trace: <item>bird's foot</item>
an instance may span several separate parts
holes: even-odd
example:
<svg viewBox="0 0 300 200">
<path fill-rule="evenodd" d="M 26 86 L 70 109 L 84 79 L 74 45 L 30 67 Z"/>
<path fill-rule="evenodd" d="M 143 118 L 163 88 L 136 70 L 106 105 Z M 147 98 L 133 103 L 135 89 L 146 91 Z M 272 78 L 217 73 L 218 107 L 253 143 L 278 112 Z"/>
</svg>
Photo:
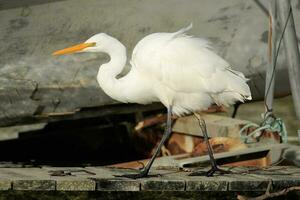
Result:
<svg viewBox="0 0 300 200">
<path fill-rule="evenodd" d="M 226 174 L 230 174 L 232 172 L 230 171 L 225 170 L 218 168 L 220 167 L 213 167 L 208 171 L 207 172 L 206 176 L 209 177 L 213 176 L 216 172 L 217 173 L 220 175 Z"/>
<path fill-rule="evenodd" d="M 115 177 L 123 177 L 133 179 L 146 178 L 156 176 L 154 175 L 150 175 L 149 176 L 148 171 L 144 170 L 142 170 L 138 173 L 134 174 L 127 174 L 119 175 L 115 175 Z"/>
<path fill-rule="evenodd" d="M 127 174 L 119 175 L 115 175 L 115 177 L 123 177 L 133 179 L 137 179 L 147 177 L 147 175 L 143 173 L 138 173 L 136 174 Z"/>
<path fill-rule="evenodd" d="M 229 174 L 233 172 L 225 170 L 218 168 L 220 167 L 215 166 L 217 167 L 212 167 L 210 170 L 206 171 L 197 171 L 190 174 L 188 175 L 191 176 L 205 176 L 210 177 L 214 176 L 215 173 L 219 174 L 217 175 Z"/>
</svg>

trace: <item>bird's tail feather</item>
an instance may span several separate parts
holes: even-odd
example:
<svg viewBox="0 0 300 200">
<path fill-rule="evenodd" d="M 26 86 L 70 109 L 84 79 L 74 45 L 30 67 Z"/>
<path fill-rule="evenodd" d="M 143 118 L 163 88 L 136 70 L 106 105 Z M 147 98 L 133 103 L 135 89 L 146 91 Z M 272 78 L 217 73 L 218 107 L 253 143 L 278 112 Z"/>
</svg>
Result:
<svg viewBox="0 0 300 200">
<path fill-rule="evenodd" d="M 240 72 L 239 72 L 232 70 L 228 70 L 227 73 L 228 73 L 226 77 L 227 89 L 224 91 L 219 93 L 212 96 L 214 100 L 217 104 L 222 105 L 228 106 L 235 103 L 237 101 L 243 102 L 246 100 L 251 100 L 252 98 L 250 89 L 247 83 L 248 79 Z"/>
</svg>

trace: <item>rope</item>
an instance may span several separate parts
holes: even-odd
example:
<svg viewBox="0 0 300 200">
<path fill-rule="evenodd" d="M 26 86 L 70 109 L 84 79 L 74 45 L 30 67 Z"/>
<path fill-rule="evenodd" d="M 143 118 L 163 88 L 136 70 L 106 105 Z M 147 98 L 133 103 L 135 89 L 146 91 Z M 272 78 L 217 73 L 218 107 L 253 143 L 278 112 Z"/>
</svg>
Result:
<svg viewBox="0 0 300 200">
<path fill-rule="evenodd" d="M 271 79 L 265 93 L 265 101 L 264 103 L 266 108 L 266 112 L 265 112 L 263 117 L 263 121 L 260 125 L 253 123 L 249 123 L 244 126 L 239 132 L 241 139 L 245 142 L 243 143 L 248 143 L 248 139 L 251 137 L 258 138 L 260 137 L 263 131 L 265 131 L 278 132 L 281 137 L 283 143 L 287 143 L 287 132 L 286 127 L 284 123 L 280 118 L 276 118 L 273 114 L 271 109 L 267 106 L 266 99 L 270 91 L 272 82 L 275 77 L 275 74 L 279 52 L 288 22 L 292 13 L 292 8 L 290 4 L 289 11 L 289 12 L 279 39 L 278 45 L 274 44 L 276 50 L 274 60 L 273 71 L 272 69 Z M 256 129 L 247 135 L 242 133 L 249 128 L 253 127 Z"/>
<path fill-rule="evenodd" d="M 244 143 L 248 143 L 248 140 L 251 138 L 256 138 L 256 139 L 260 137 L 263 131 L 277 132 L 280 136 L 283 143 L 287 143 L 287 132 L 286 127 L 282 119 L 274 117 L 271 113 L 266 115 L 261 125 L 260 125 L 253 123 L 249 123 L 242 127 L 239 133 Z M 249 128 L 253 127 L 256 129 L 255 130 L 248 134 L 243 134 L 244 131 L 249 129 Z"/>
</svg>

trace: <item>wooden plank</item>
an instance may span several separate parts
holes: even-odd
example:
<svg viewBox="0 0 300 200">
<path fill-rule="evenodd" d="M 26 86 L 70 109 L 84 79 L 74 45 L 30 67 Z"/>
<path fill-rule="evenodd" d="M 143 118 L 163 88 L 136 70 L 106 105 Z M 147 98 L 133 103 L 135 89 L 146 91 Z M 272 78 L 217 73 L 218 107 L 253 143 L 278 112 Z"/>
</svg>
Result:
<svg viewBox="0 0 300 200">
<path fill-rule="evenodd" d="M 268 163 L 273 164 L 279 161 L 283 152 L 287 149 L 291 147 L 289 144 L 275 144 L 273 145 L 268 145 L 242 149 L 235 151 L 219 153 L 214 154 L 216 160 L 224 161 L 232 158 L 231 162 L 237 162 L 242 160 L 248 157 L 248 161 L 250 155 L 253 159 L 265 157 L 268 159 Z M 202 165 L 206 165 L 209 163 L 210 159 L 208 155 L 193 157 L 192 158 L 190 154 L 186 153 L 187 154 L 182 154 L 171 156 L 165 156 L 156 158 L 153 164 L 154 167 L 161 168 L 192 168 L 196 166 Z M 112 165 L 110 166 L 114 167 L 114 166 L 122 168 L 137 168 L 141 167 L 142 162 L 145 166 L 149 159 L 144 159 L 146 160 L 133 161 L 125 163 Z"/>
<path fill-rule="evenodd" d="M 278 156 L 278 151 L 281 153 L 290 146 L 287 144 L 276 144 L 274 145 L 269 145 L 261 146 L 250 148 L 242 149 L 237 151 L 218 153 L 214 154 L 214 156 L 216 160 L 221 159 L 228 159 L 234 157 L 249 156 L 252 154 L 263 153 L 264 151 L 266 155 L 269 154 L 269 158 L 271 159 L 271 163 L 275 163 L 279 160 L 280 156 Z M 187 167 L 192 166 L 196 164 L 206 163 L 210 160 L 208 155 L 204 155 L 206 156 L 191 157 L 180 159 L 179 160 L 177 156 L 175 160 L 172 162 L 179 167 Z M 274 154 L 276 153 L 277 155 L 272 155 L 272 153 Z"/>
</svg>

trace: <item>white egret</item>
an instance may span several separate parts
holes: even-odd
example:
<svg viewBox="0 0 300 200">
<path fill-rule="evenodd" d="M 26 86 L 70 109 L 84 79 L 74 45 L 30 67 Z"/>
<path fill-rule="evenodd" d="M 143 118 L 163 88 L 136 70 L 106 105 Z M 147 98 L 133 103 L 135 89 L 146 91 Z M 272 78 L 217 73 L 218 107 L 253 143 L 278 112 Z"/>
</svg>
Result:
<svg viewBox="0 0 300 200">
<path fill-rule="evenodd" d="M 251 94 L 244 75 L 240 72 L 233 70 L 228 63 L 214 52 L 207 40 L 195 37 L 189 36 L 185 34 L 193 26 L 191 25 L 173 33 L 153 33 L 140 40 L 134 49 L 130 63 L 132 67 L 128 74 L 120 78 L 117 78 L 125 66 L 127 60 L 126 49 L 123 44 L 116 39 L 104 33 L 100 33 L 93 36 L 83 43 L 61 50 L 54 52 L 53 55 L 58 55 L 67 54 L 75 52 L 100 52 L 107 53 L 110 57 L 110 61 L 100 66 L 97 76 L 97 80 L 100 86 L 108 96 L 121 102 L 127 103 L 132 102 L 132 103 L 147 104 L 153 102 L 161 102 L 167 109 L 167 127 L 160 143 L 151 159 L 143 170 L 138 174 L 124 176 L 135 178 L 147 176 L 151 166 L 155 158 L 160 152 L 161 147 L 164 143 L 171 133 L 171 114 L 179 116 L 206 109 L 213 103 L 227 106 L 232 104 L 237 101 L 251 100 Z M 216 170 L 220 170 L 217 166 L 212 154 L 211 148 L 208 148 L 210 153 L 212 168 L 207 175 L 212 175 Z M 205 127 L 204 120 L 202 125 L 199 121 L 203 133 L 209 146 L 208 138 Z"/>
</svg>

